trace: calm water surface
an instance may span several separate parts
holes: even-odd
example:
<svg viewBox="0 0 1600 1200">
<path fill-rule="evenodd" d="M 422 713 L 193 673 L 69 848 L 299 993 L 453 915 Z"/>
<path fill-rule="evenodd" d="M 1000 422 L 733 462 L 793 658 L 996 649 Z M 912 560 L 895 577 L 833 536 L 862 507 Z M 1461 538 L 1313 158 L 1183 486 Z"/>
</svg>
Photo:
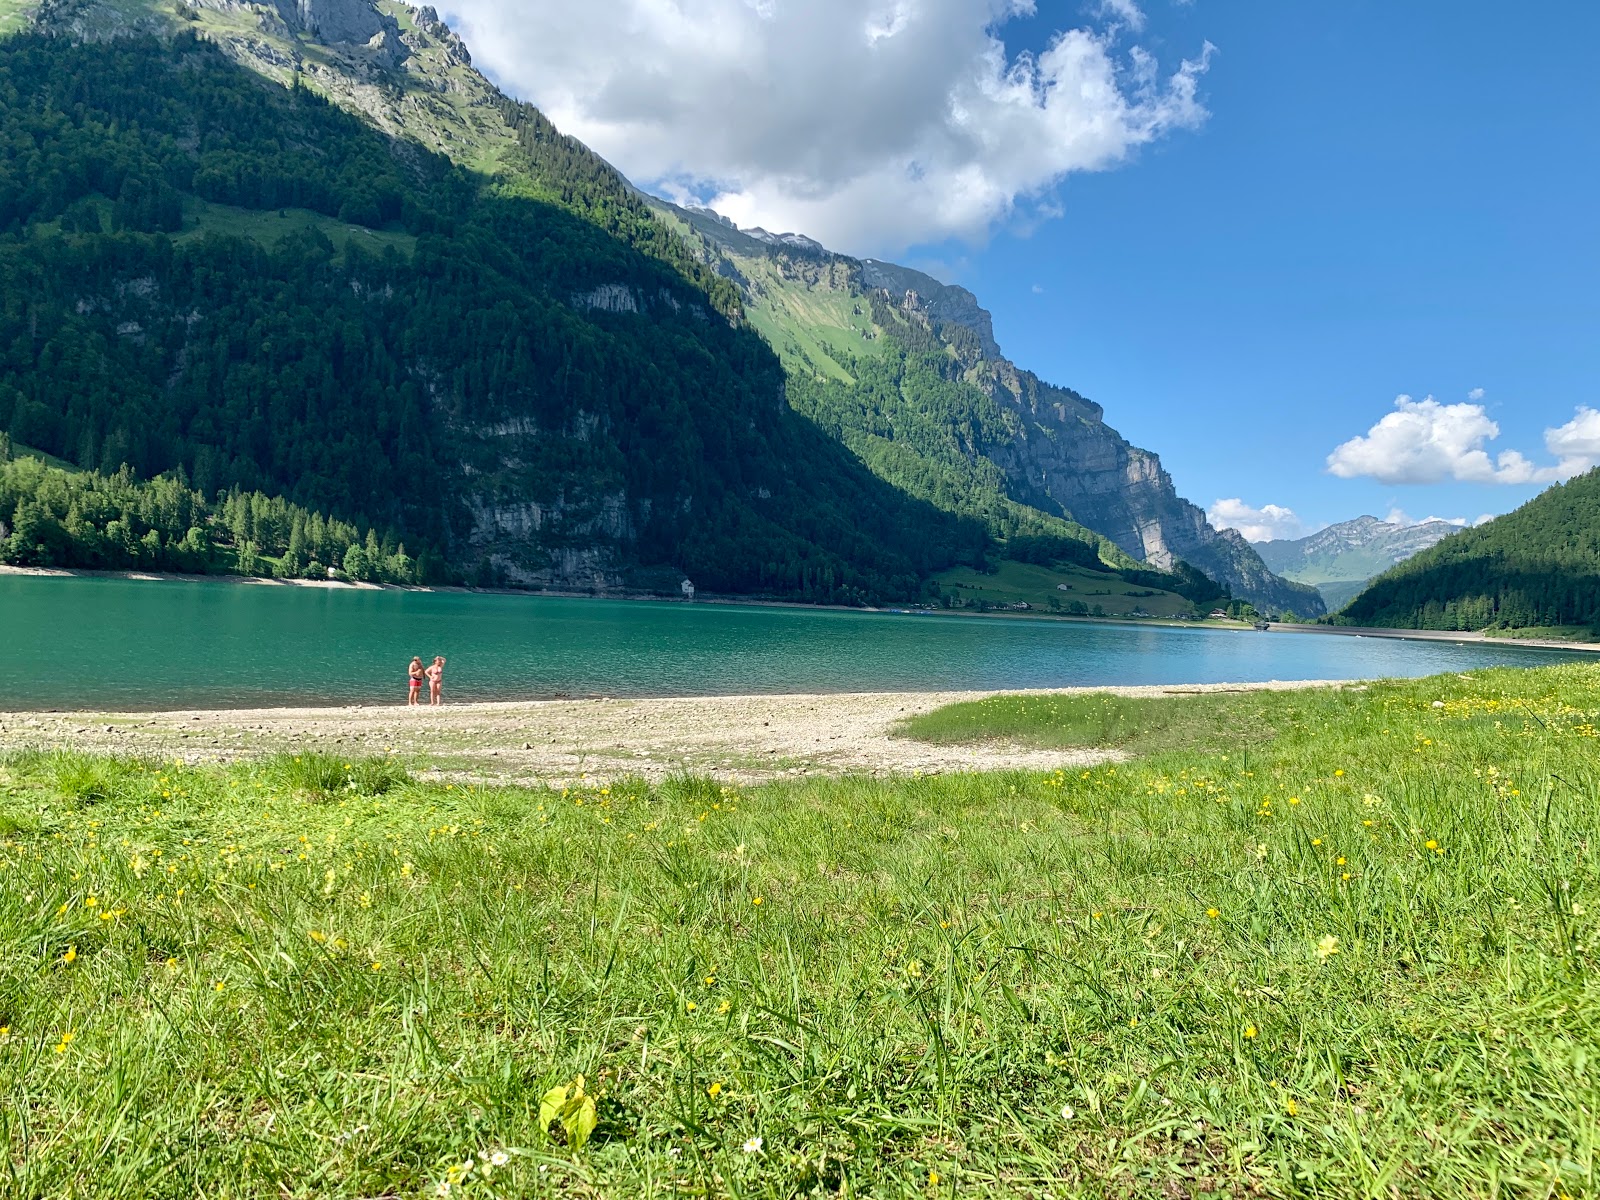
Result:
<svg viewBox="0 0 1600 1200">
<path fill-rule="evenodd" d="M 1525 648 L 1220 630 L 933 615 L 915 616 L 793 608 L 567 599 L 530 596 L 315 589 L 204 582 L 0 576 L 0 709 L 113 709 L 398 702 L 404 698 L 405 666 L 412 654 L 448 656 L 447 699 L 462 701 L 597 695 L 617 696 L 1015 688 L 1412 676 L 1501 664 L 1536 665 L 1579 656 Z"/>
</svg>

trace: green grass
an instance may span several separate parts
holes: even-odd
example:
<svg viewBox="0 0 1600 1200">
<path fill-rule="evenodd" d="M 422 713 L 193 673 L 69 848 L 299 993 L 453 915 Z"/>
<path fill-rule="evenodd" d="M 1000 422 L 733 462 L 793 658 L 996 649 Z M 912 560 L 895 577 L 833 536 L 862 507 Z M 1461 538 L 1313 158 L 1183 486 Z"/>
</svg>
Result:
<svg viewBox="0 0 1600 1200">
<path fill-rule="evenodd" d="M 11 453 L 14 458 L 30 457 L 39 459 L 49 466 L 74 474 L 81 474 L 84 470 L 77 465 L 41 450 L 16 442 L 11 442 Z"/>
<path fill-rule="evenodd" d="M 1484 631 L 1487 637 L 1521 640 L 1525 639 L 1558 641 L 1593 642 L 1600 639 L 1600 631 L 1586 625 L 1574 625 L 1570 626 L 1533 626 L 1507 630 L 1493 629 Z"/>
<path fill-rule="evenodd" d="M 563 792 L 419 784 L 395 761 L 275 759 L 228 769 L 17 753 L 0 763 L 0 1113 L 5 1196 L 422 1196 L 469 1156 L 506 1153 L 506 1165 L 451 1189 L 464 1196 L 1582 1196 L 1596 1192 L 1600 785 L 1600 673 L 1582 665 L 1281 696 L 1301 713 L 1248 751 L 1184 750 L 1092 770 L 896 779 L 816 779 L 744 790 L 686 777 L 655 787 L 624 779 Z M 600 1099 L 594 1138 L 574 1154 L 540 1129 L 539 1098 L 582 1073 Z"/>
<path fill-rule="evenodd" d="M 348 224 L 310 210 L 291 208 L 283 210 L 250 210 L 189 197 L 185 202 L 184 229 L 173 238 L 180 243 L 211 233 L 239 237 L 272 247 L 288 235 L 314 229 L 323 233 L 342 252 L 349 244 L 356 244 L 373 254 L 391 246 L 406 258 L 414 253 L 416 240 L 414 236 L 398 230 L 375 230 Z"/>
<path fill-rule="evenodd" d="M 987 574 L 963 566 L 939 574 L 934 578 L 944 592 L 966 602 L 982 600 L 999 607 L 1026 601 L 1033 609 L 1049 614 L 1052 599 L 1063 610 L 1073 601 L 1081 602 L 1092 611 L 1097 604 L 1107 616 L 1125 616 L 1140 608 L 1155 617 L 1172 617 L 1193 611 L 1191 602 L 1173 593 L 1132 585 L 1114 575 L 1072 566 L 1051 568 L 1007 560 L 1000 562 L 995 573 Z"/>
<path fill-rule="evenodd" d="M 1117 748 L 1139 754 L 1222 751 L 1269 741 L 1280 733 L 1299 730 L 1307 720 L 1323 720 L 1331 703 L 1328 698 L 1309 691 L 1284 693 L 1251 692 L 1202 694 L 1190 697 L 1139 698 L 1100 693 L 1065 695 L 1005 695 L 951 705 L 903 721 L 895 730 L 900 736 L 937 744 L 969 744 L 996 741 L 1048 749 Z M 1356 693 L 1348 702 L 1359 705 L 1366 702 Z"/>
<path fill-rule="evenodd" d="M 0 0 L 0 37 L 21 30 L 28 22 L 34 6 L 31 0 Z"/>
</svg>

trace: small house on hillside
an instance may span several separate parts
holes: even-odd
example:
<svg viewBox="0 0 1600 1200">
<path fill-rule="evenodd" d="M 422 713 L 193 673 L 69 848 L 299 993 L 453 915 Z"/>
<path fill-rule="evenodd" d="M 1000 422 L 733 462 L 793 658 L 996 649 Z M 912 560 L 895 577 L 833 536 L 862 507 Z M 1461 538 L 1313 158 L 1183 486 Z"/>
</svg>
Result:
<svg viewBox="0 0 1600 1200">
<path fill-rule="evenodd" d="M 1208 619 L 1226 619 L 1228 615 L 1224 610 L 1218 609 L 1213 609 L 1208 615 Z"/>
</svg>

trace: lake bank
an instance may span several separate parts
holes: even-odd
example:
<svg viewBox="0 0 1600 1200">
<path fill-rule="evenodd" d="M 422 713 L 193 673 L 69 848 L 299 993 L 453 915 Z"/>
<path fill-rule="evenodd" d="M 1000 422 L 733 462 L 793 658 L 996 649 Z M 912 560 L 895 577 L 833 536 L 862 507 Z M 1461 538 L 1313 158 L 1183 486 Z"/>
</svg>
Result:
<svg viewBox="0 0 1600 1200">
<path fill-rule="evenodd" d="M 1446 642 L 1464 644 L 1512 645 L 1541 649 L 1552 649 L 1588 653 L 1600 653 L 1600 642 L 1572 641 L 1551 639 L 1498 637 L 1479 631 L 1450 631 L 1279 623 L 1275 621 L 1267 632 L 1322 634 L 1360 638 L 1379 638 L 1416 641 Z"/>
<path fill-rule="evenodd" d="M 933 1195 L 1488 1196 L 1533 1179 L 1535 1196 L 1586 1195 L 1593 1168 L 1596 888 L 1589 849 L 1600 814 L 1592 773 L 1600 672 L 1569 665 L 1284 693 L 1264 737 L 1213 718 L 1196 746 L 1083 769 L 780 779 L 754 787 L 701 775 L 510 789 L 361 750 L 196 766 L 71 752 L 0 758 L 0 931 L 12 953 L 0 1057 L 28 1113 L 12 1176 L 25 1196 L 147 1194 L 164 1178 L 197 1195 L 272 1195 L 301 1180 L 318 1195 L 408 1196 L 435 1193 L 473 1155 L 473 1194 L 544 1195 Z M 598 1097 L 594 1138 L 579 1150 L 550 1138 L 540 1099 L 581 1077 Z M 1249 695 L 1139 702 L 1152 708 L 1220 709 Z M 843 1187 L 800 1174 L 824 1155 Z"/>
<path fill-rule="evenodd" d="M 287 708 L 139 713 L 0 713 L 0 750 L 62 749 L 191 762 L 231 762 L 302 750 L 351 756 L 390 755 L 430 762 L 441 773 L 506 783 L 569 782 L 582 778 L 665 777 L 690 771 L 748 784 L 793 775 L 946 773 L 955 771 L 1044 770 L 1116 760 L 1122 755 L 1110 750 L 1039 750 L 1005 745 L 935 746 L 892 736 L 899 721 L 949 704 L 984 698 L 994 692 L 935 692 L 592 700 L 406 707 Z M 1103 692 L 1142 697 L 1233 691 L 1293 690 L 1339 683 L 1261 683 L 1048 690 L 1032 695 Z"/>
</svg>

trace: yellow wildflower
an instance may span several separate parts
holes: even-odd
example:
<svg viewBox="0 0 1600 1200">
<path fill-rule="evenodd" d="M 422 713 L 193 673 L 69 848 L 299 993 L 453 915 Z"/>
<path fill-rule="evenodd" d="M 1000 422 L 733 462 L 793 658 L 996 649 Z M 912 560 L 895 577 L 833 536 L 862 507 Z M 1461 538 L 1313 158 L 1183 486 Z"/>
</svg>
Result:
<svg viewBox="0 0 1600 1200">
<path fill-rule="evenodd" d="M 712 1098 L 717 1098 L 721 1094 L 723 1087 L 722 1082 L 713 1082 L 707 1089 L 707 1095 Z"/>
<path fill-rule="evenodd" d="M 68 948 L 62 957 L 62 962 L 66 964 L 71 964 L 76 960 L 77 956 L 75 945 Z"/>
<path fill-rule="evenodd" d="M 1340 940 L 1337 936 L 1329 934 L 1322 937 L 1317 943 L 1316 950 L 1319 960 L 1325 960 L 1338 953 L 1340 949 Z"/>
</svg>

